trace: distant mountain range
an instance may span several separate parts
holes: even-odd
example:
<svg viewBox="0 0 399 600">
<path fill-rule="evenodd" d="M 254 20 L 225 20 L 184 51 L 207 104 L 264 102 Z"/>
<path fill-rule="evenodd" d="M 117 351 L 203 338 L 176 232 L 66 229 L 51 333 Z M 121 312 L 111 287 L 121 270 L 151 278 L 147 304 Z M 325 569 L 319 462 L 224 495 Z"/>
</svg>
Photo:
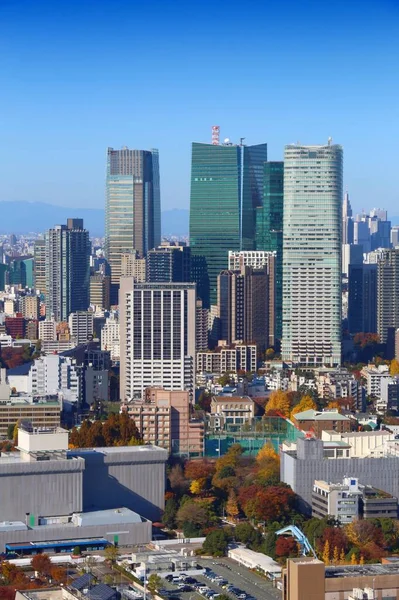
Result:
<svg viewBox="0 0 399 600">
<path fill-rule="evenodd" d="M 66 223 L 66 219 L 72 217 L 83 218 L 85 226 L 92 236 L 104 236 L 104 209 L 71 208 L 38 202 L 14 202 L 2 201 L 0 205 L 0 233 L 10 233 L 21 234 L 42 232 L 57 224 Z M 183 237 L 188 235 L 189 211 L 184 208 L 162 211 L 162 235 L 169 236 Z"/>
</svg>

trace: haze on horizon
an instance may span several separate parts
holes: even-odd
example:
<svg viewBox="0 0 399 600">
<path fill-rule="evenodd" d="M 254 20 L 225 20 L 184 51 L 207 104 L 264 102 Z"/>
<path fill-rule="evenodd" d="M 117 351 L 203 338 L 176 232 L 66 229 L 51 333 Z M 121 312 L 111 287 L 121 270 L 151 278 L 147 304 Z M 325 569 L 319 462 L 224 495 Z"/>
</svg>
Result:
<svg viewBox="0 0 399 600">
<path fill-rule="evenodd" d="M 0 201 L 30 200 L 72 207 L 104 208 L 106 147 L 158 148 L 160 152 L 162 209 L 189 208 L 191 141 L 211 142 L 211 125 L 221 125 L 221 138 L 229 137 L 234 143 L 244 136 L 247 144 L 268 142 L 269 160 L 282 160 L 284 145 L 298 141 L 304 144 L 326 144 L 329 136 L 344 147 L 344 182 L 355 212 L 376 206 L 385 207 L 391 216 L 399 213 L 399 193 L 396 181 L 399 116 L 397 101 L 399 89 L 399 5 L 393 0 L 323 3 L 310 0 L 299 3 L 290 0 L 282 5 L 251 0 L 246 4 L 222 0 L 188 4 L 180 0 L 166 4 L 160 0 L 149 0 L 146 4 L 116 0 L 110 4 L 100 0 L 50 2 L 46 0 L 3 0 L 0 7 L 1 94 Z"/>
</svg>

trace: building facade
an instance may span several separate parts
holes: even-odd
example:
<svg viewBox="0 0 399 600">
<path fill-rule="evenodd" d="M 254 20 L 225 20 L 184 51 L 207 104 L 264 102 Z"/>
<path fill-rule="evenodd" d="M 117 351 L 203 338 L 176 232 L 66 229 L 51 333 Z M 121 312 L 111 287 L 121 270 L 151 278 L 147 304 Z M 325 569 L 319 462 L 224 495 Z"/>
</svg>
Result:
<svg viewBox="0 0 399 600">
<path fill-rule="evenodd" d="M 33 274 L 34 284 L 34 288 L 42 294 L 46 295 L 47 290 L 46 289 L 46 243 L 44 239 L 37 239 L 34 244 L 34 267 Z"/>
<path fill-rule="evenodd" d="M 284 168 L 283 310 L 283 333 L 282 354 L 283 360 L 307 366 L 338 366 L 341 361 L 341 211 L 343 176 L 343 154 L 341 146 L 329 144 L 325 146 L 306 146 L 294 145 L 286 146 Z"/>
<path fill-rule="evenodd" d="M 68 320 L 69 329 L 72 339 L 74 339 L 77 345 L 85 343 L 93 338 L 93 312 L 89 311 L 78 311 L 70 314 Z"/>
<path fill-rule="evenodd" d="M 183 243 L 162 242 L 160 246 L 149 251 L 147 255 L 147 282 L 153 283 L 168 282 L 191 282 L 191 249 Z"/>
<path fill-rule="evenodd" d="M 228 141 L 220 145 L 192 143 L 191 193 L 190 200 L 190 245 L 193 258 L 193 272 L 198 288 L 198 295 L 208 309 L 211 304 L 216 304 L 217 294 L 217 276 L 222 270 L 227 268 L 228 250 L 255 250 L 255 208 L 262 205 L 263 164 L 267 159 L 267 143 L 252 146 L 236 145 Z"/>
<path fill-rule="evenodd" d="M 120 297 L 120 395 L 122 400 L 143 397 L 145 389 L 149 387 L 161 387 L 167 390 L 181 390 L 188 391 L 193 399 L 194 383 L 196 327 L 196 284 L 162 283 L 164 284 L 136 283 L 133 278 L 121 278 Z"/>
<path fill-rule="evenodd" d="M 378 260 L 377 275 L 378 296 L 377 303 L 377 331 L 380 337 L 382 343 L 386 343 L 388 339 L 388 332 L 389 328 L 393 328 L 397 329 L 399 326 L 399 248 L 384 251 L 381 258 Z"/>
</svg>

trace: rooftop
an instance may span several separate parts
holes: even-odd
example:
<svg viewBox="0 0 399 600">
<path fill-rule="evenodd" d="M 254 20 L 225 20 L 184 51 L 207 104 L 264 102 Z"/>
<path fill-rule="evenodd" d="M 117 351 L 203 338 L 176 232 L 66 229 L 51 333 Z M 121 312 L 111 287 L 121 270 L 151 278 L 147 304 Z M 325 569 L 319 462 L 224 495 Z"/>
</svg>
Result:
<svg viewBox="0 0 399 600">
<path fill-rule="evenodd" d="M 332 410 L 330 411 L 317 411 L 313 409 L 311 409 L 295 414 L 295 419 L 298 421 L 306 421 L 310 420 L 315 421 L 329 421 L 327 420 L 336 421 L 349 421 L 349 418 L 341 414 L 337 411 Z"/>
<path fill-rule="evenodd" d="M 376 564 L 360 565 L 330 566 L 325 568 L 325 577 L 328 578 L 368 576 L 389 575 L 399 575 L 399 564 L 381 564 Z"/>
</svg>

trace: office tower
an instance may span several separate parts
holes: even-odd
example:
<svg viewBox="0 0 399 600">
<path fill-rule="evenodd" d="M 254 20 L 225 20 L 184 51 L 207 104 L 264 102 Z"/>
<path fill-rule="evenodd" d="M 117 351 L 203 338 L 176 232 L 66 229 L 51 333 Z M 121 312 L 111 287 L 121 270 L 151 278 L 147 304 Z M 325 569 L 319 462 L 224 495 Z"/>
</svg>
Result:
<svg viewBox="0 0 399 600">
<path fill-rule="evenodd" d="M 33 275 L 34 281 L 34 288 L 42 294 L 46 295 L 46 244 L 44 239 L 39 239 L 34 242 L 34 271 Z"/>
<path fill-rule="evenodd" d="M 391 236 L 391 222 L 386 220 L 380 220 L 377 216 L 369 217 L 369 226 L 370 236 L 371 250 L 374 250 L 378 248 L 390 248 L 391 244 L 390 238 Z"/>
<path fill-rule="evenodd" d="M 33 285 L 33 262 L 34 262 L 32 257 L 20 257 L 11 260 L 9 264 L 8 281 L 11 286 L 15 286 L 23 289 L 27 287 L 32 289 Z"/>
<path fill-rule="evenodd" d="M 222 270 L 227 268 L 228 250 L 255 250 L 255 208 L 262 205 L 263 164 L 267 159 L 267 144 L 250 146 L 236 145 L 227 141 L 221 145 L 192 143 L 191 195 L 190 200 L 190 244 L 192 255 L 193 277 L 198 286 L 197 293 L 207 308 L 217 300 L 217 276 Z"/>
<path fill-rule="evenodd" d="M 57 225 L 46 233 L 46 311 L 49 317 L 54 316 L 56 321 L 66 320 L 71 312 L 87 309 L 89 305 L 90 247 L 89 232 L 83 228 L 83 219 L 68 219 L 67 225 Z"/>
<path fill-rule="evenodd" d="M 136 283 L 133 278 L 122 277 L 120 288 L 120 395 L 122 400 L 130 399 L 136 396 L 142 397 L 146 388 L 152 386 L 160 386 L 170 390 L 187 390 L 193 400 L 195 359 L 196 319 L 196 285 L 189 283 Z"/>
<path fill-rule="evenodd" d="M 149 251 L 147 255 L 147 281 L 152 283 L 167 282 L 191 282 L 191 248 L 182 243 L 166 242 L 162 242 L 160 246 Z"/>
<path fill-rule="evenodd" d="M 203 307 L 202 300 L 198 299 L 196 303 L 196 351 L 206 351 L 208 348 L 208 339 L 209 317 L 209 310 Z"/>
<path fill-rule="evenodd" d="M 111 269 L 111 280 L 113 295 L 112 304 L 116 299 L 116 294 L 121 274 L 121 255 L 136 250 L 144 257 L 148 250 L 160 244 L 160 194 L 159 171 L 159 156 L 157 150 L 129 150 L 126 146 L 120 150 L 108 148 L 107 155 L 106 200 L 105 245 L 105 254 Z"/>
<path fill-rule="evenodd" d="M 77 345 L 83 344 L 92 339 L 93 337 L 93 312 L 87 311 L 77 311 L 69 315 L 68 322 L 71 337 L 74 339 Z"/>
<path fill-rule="evenodd" d="M 97 311 L 106 310 L 110 310 L 110 277 L 101 273 L 95 273 L 90 276 L 90 305 L 96 307 Z"/>
<path fill-rule="evenodd" d="M 318 365 L 335 366 L 340 364 L 341 358 L 341 215 L 343 164 L 343 154 L 341 146 L 331 145 L 329 140 L 328 146 L 310 146 L 290 145 L 285 147 L 284 176 L 284 229 L 283 252 L 283 333 L 282 354 L 283 360 L 303 365 L 314 366 Z"/>
<path fill-rule="evenodd" d="M 228 344 L 238 341 L 256 343 L 260 349 L 264 350 L 267 346 L 274 344 L 274 255 L 269 264 L 269 269 L 265 266 L 259 270 L 248 266 L 243 266 L 240 271 L 234 271 L 226 270 L 221 272 L 218 277 L 218 308 L 221 339 L 225 340 Z"/>
<path fill-rule="evenodd" d="M 348 328 L 350 333 L 357 333 L 361 332 L 368 333 L 377 333 L 377 264 L 370 264 L 354 263 L 349 266 L 348 289 Z"/>
<path fill-rule="evenodd" d="M 388 338 L 388 329 L 393 328 L 397 329 L 399 326 L 399 248 L 383 251 L 382 256 L 377 264 L 378 291 L 377 312 L 377 331 L 380 337 L 382 343 L 386 343 Z"/>
<path fill-rule="evenodd" d="M 355 220 L 354 225 L 354 244 L 363 246 L 363 252 L 367 253 L 371 251 L 371 242 L 370 231 L 368 223 L 367 217 L 363 216 L 360 218 L 357 216 L 357 220 Z"/>
<path fill-rule="evenodd" d="M 397 246 L 399 246 L 399 226 L 394 226 L 393 228 L 392 226 L 390 237 L 391 246 L 395 248 Z"/>
<path fill-rule="evenodd" d="M 146 258 L 140 258 L 139 254 L 136 250 L 131 252 L 122 254 L 121 259 L 121 276 L 134 277 L 137 282 L 146 282 L 146 265 L 147 261 Z"/>
<path fill-rule="evenodd" d="M 275 308 L 276 321 L 275 325 L 275 331 L 277 339 L 281 340 L 282 334 L 282 275 L 283 253 L 283 206 L 284 202 L 283 198 L 284 186 L 284 162 L 265 162 L 264 167 L 263 192 L 263 206 L 256 209 L 256 251 L 271 251 L 276 253 Z"/>
<path fill-rule="evenodd" d="M 359 245 L 351 244 L 342 244 L 342 274 L 348 277 L 349 273 L 349 265 L 361 265 L 363 262 L 363 247 Z"/>
<path fill-rule="evenodd" d="M 384 209 L 375 208 L 370 211 L 370 217 L 376 217 L 380 220 L 383 221 L 387 221 L 388 215 L 386 210 Z"/>
<path fill-rule="evenodd" d="M 345 192 L 344 199 L 342 209 L 342 244 L 354 244 L 354 225 L 352 217 L 352 210 L 348 192 Z"/>
</svg>

